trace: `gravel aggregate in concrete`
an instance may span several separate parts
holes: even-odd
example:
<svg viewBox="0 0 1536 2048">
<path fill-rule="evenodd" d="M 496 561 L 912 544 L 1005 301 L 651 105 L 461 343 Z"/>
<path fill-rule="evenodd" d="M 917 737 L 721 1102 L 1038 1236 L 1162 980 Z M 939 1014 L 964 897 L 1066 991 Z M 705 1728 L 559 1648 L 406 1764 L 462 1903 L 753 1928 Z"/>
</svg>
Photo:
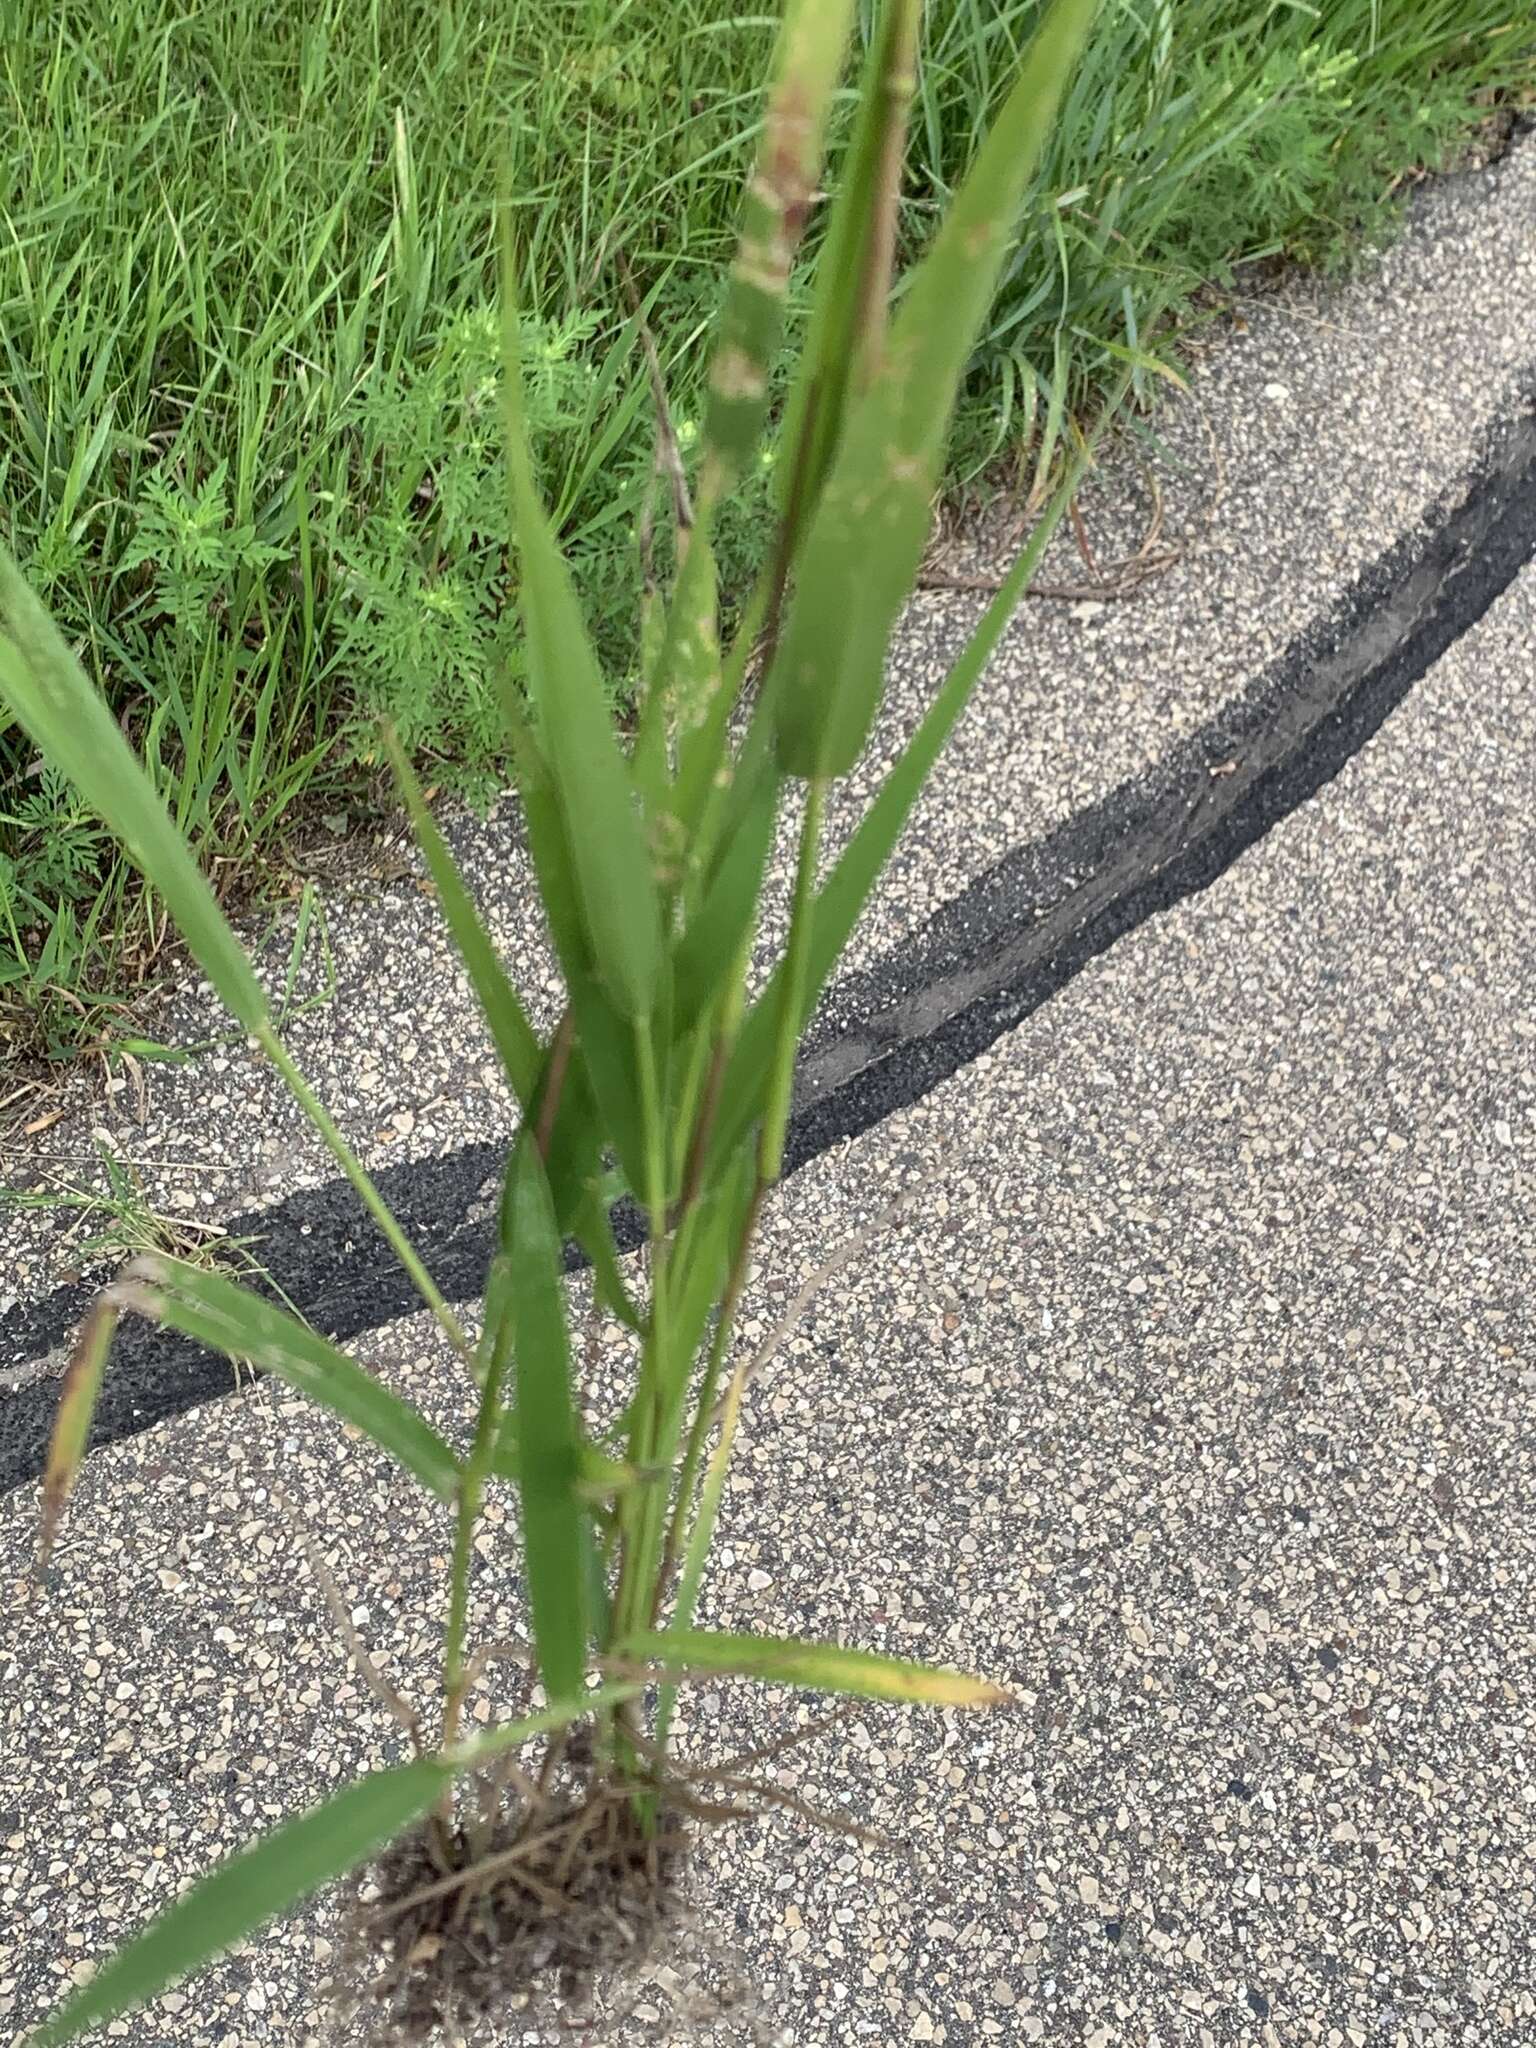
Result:
<svg viewBox="0 0 1536 2048">
<path fill-rule="evenodd" d="M 1166 539 L 1184 554 L 1128 603 L 1031 604 L 1010 634 L 932 785 L 845 964 L 851 970 L 889 953 L 999 856 L 1121 783 L 1232 699 L 1345 594 L 1363 569 L 1465 482 L 1489 427 L 1514 406 L 1536 356 L 1536 137 L 1524 138 L 1495 166 L 1449 178 L 1425 193 L 1404 239 L 1345 287 L 1304 281 L 1237 297 L 1239 313 L 1196 354 L 1189 398 L 1160 413 L 1154 475 L 1164 502 Z M 354 847 L 349 878 L 325 880 L 335 993 L 293 1026 L 293 1045 L 343 1127 L 372 1166 L 505 1133 L 510 1111 L 479 1020 L 408 845 Z M 64 1118 L 30 1139 L 11 1132 L 0 1173 L 9 1186 L 99 1187 L 98 1142 L 134 1166 L 150 1206 L 172 1223 L 210 1225 L 271 1193 L 331 1178 L 333 1166 L 274 1078 L 237 1043 L 183 1066 L 113 1074 L 82 1073 L 58 1098 Z M 559 998 L 511 805 L 482 825 L 465 819 L 455 833 L 491 925 L 538 1018 L 549 1019 Z M 919 713 L 979 612 L 981 597 L 931 590 L 914 600 L 902 634 L 883 727 L 832 824 L 833 843 Z M 0 1304 L 39 1296 L 74 1270 L 81 1233 L 68 1210 L 11 1214 Z M 1087 526 L 1105 563 L 1133 549 L 1147 517 L 1146 477 L 1123 451 L 1086 498 Z M 189 988 L 154 1028 L 173 1043 L 196 1043 L 224 1029 L 212 1000 Z M 265 953 L 273 986 L 282 985 L 292 925 L 283 918 Z M 1087 573 L 1064 540 L 1047 569 L 1059 581 Z M 315 947 L 298 993 L 314 992 L 321 974 Z"/>
<path fill-rule="evenodd" d="M 701 1871 L 699 1909 L 794 2044 L 1033 2042 L 1084 2048 L 1517 2048 L 1536 2034 L 1536 1714 L 1536 959 L 1530 943 L 1536 850 L 1536 569 L 1467 634 L 1340 777 L 1200 895 L 1146 924 L 926 1101 L 804 1169 L 774 1203 L 747 1306 L 746 1342 L 769 1329 L 812 1264 L 914 1180 L 911 1207 L 818 1302 L 750 1396 L 706 1604 L 713 1625 L 822 1634 L 980 1669 L 1014 1688 L 1016 1707 L 979 1719 L 866 1706 L 778 1766 L 786 1787 L 899 1838 L 899 1854 L 778 1819 L 719 1838 Z M 446 1565 L 448 1527 L 358 1442 L 269 1387 L 245 1404 L 192 1412 L 90 1460 L 45 1608 L 13 1616 L 0 1667 L 0 2015 L 24 2027 L 119 1933 L 250 1829 L 398 1749 L 397 1731 L 352 1679 L 271 1496 L 276 1480 L 322 1537 L 360 1629 L 402 1684 L 425 1693 L 434 1666 L 424 1600 Z M 117 2030 L 150 2048 L 352 2041 L 316 2004 L 338 1934 L 323 1902 Z M 811 1709 L 785 1692 L 718 1687 L 688 1696 L 688 1751 L 718 1757 L 783 1732 Z M 463 1407 L 433 1331 L 421 1317 L 379 1335 L 366 1354 L 447 1426 Z M 517 1632 L 520 1602 L 500 1503 L 486 1526 L 476 1601 L 485 1635 Z M 0 1501 L 0 1584 L 18 1583 L 31 1545 L 30 1503 Z M 656 1990 L 634 2038 L 683 2040 Z M 503 1674 L 488 1715 L 516 1709 Z"/>
</svg>

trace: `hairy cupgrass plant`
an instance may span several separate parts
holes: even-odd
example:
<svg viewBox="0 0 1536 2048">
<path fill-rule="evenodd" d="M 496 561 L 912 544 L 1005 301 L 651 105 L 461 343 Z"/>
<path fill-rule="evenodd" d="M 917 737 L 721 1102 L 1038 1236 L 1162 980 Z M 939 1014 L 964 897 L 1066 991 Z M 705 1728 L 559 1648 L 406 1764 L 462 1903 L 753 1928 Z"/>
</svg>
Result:
<svg viewBox="0 0 1536 2048">
<path fill-rule="evenodd" d="M 854 1695 L 982 1708 L 1004 1697 L 987 1680 L 826 1642 L 707 1632 L 695 1616 L 745 1380 L 730 1370 L 734 1323 L 763 1203 L 783 1170 L 796 1050 L 811 1012 L 937 755 L 1028 583 L 1062 499 L 1038 527 L 836 861 L 823 873 L 821 834 L 829 787 L 856 763 L 878 712 L 891 634 L 920 567 L 959 383 L 1015 239 L 1020 204 L 1086 33 L 1094 0 L 1054 0 L 928 246 L 891 305 L 898 199 L 918 47 L 920 0 L 889 0 L 867 49 L 842 184 L 824 225 L 826 258 L 782 422 L 775 523 L 755 589 L 735 596 L 736 633 L 723 641 L 712 536 L 761 445 L 795 249 L 818 192 L 829 112 L 840 85 L 854 0 L 788 0 L 723 310 L 690 488 L 680 489 L 670 594 L 649 596 L 639 635 L 644 685 L 630 747 L 622 745 L 576 586 L 535 483 L 518 335 L 510 192 L 500 194 L 501 378 L 508 498 L 525 693 L 509 677 L 502 702 L 544 912 L 565 980 L 564 1015 L 541 1040 L 482 925 L 396 738 L 385 738 L 411 819 L 522 1120 L 510 1150 L 482 1316 L 472 1339 L 293 1059 L 245 952 L 104 701 L 9 558 L 0 554 L 0 691 L 47 760 L 69 777 L 144 873 L 242 1030 L 276 1066 L 363 1200 L 461 1359 L 471 1419 L 462 1451 L 352 1358 L 230 1274 L 163 1257 L 141 1258 L 97 1300 L 68 1371 L 44 1486 L 45 1555 L 82 1459 L 116 1320 L 133 1311 L 269 1371 L 361 1431 L 452 1512 L 456 1532 L 442 1619 L 441 1717 L 412 1762 L 374 1772 L 223 1864 L 123 1948 L 32 2037 L 46 2048 L 143 2000 L 318 1887 L 384 1852 L 420 1935 L 400 1968 L 443 1951 L 472 1907 L 478 1941 L 561 1955 L 570 1975 L 601 1964 L 586 1937 L 624 1899 L 654 1913 L 676 1868 L 688 1798 L 667 1757 L 676 1687 L 694 1674 L 735 1675 Z M 488 1493 L 514 1493 L 541 1714 L 466 1738 L 463 1706 L 483 1659 L 471 1637 L 470 1565 Z M 626 1404 L 603 1433 L 588 1435 L 577 1391 L 561 1260 L 568 1236 L 590 1259 L 597 1299 L 633 1333 L 638 1362 Z M 799 833 L 788 934 L 777 967 L 756 991 L 748 976 L 776 820 L 798 801 Z M 643 1277 L 620 1265 L 607 1212 L 616 1175 L 649 1222 Z M 505 1763 L 539 1734 L 553 1741 L 536 1779 Z M 423 2031 L 444 2013 L 430 1985 L 409 2009 Z M 577 1766 L 581 1796 L 548 1789 Z"/>
</svg>

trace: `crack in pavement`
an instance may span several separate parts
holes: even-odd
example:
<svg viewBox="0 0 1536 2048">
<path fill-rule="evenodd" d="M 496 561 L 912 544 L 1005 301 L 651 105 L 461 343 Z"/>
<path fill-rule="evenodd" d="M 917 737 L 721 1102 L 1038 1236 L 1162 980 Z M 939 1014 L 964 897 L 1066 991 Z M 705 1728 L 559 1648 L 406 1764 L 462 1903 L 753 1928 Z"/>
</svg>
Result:
<svg viewBox="0 0 1536 2048">
<path fill-rule="evenodd" d="M 1327 616 L 1297 638 L 1248 691 L 1153 765 L 1037 842 L 1018 848 L 941 909 L 907 945 L 835 986 L 836 1018 L 812 1029 L 799 1069 L 788 1171 L 913 1102 L 985 1050 L 1127 931 L 1211 883 L 1247 848 L 1323 786 L 1366 742 L 1417 681 L 1496 600 L 1536 551 L 1536 374 L 1516 411 L 1493 435 L 1470 487 L 1429 509 Z M 247 1238 L 276 1286 L 319 1332 L 342 1342 L 417 1310 L 420 1301 L 343 1179 L 229 1219 L 230 1234 Z M 450 1299 L 477 1298 L 492 1246 L 502 1143 L 484 1142 L 378 1173 L 380 1187 Z M 42 1470 L 67 1337 L 95 1290 L 79 1282 L 0 1316 L 0 1346 L 12 1362 L 0 1379 L 0 1490 L 22 1485 Z M 228 1362 L 166 1331 L 136 1324 L 119 1335 L 94 1422 L 93 1445 L 122 1437 L 235 1388 Z M 638 1245 L 642 1232 L 634 1210 L 622 1207 L 614 1219 L 621 1246 Z"/>
</svg>

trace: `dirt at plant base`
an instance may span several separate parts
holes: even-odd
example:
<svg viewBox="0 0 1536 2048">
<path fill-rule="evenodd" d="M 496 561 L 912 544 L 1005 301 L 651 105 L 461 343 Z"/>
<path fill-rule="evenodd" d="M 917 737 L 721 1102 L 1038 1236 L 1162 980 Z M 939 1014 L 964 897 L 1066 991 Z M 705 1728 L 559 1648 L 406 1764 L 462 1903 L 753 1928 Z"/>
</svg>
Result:
<svg viewBox="0 0 1536 2048">
<path fill-rule="evenodd" d="M 746 2028 L 744 2038 L 767 2043 L 781 2036 L 690 1910 L 688 1874 L 699 1835 L 696 1818 L 723 1818 L 688 1794 L 659 1791 L 654 1823 L 642 1825 L 632 1789 L 595 1769 L 588 1751 L 572 1757 L 556 1749 L 536 1778 L 514 1768 L 478 1780 L 451 1825 L 436 1815 L 394 1842 L 353 1884 L 349 1905 L 350 1937 L 338 1994 L 348 2014 L 369 2013 L 377 2041 L 404 2048 L 433 2041 L 503 2040 L 505 2023 L 515 2015 L 524 2038 L 616 2040 L 639 2002 L 662 1986 L 670 2023 L 704 2040 L 727 2018 Z M 712 1964 L 708 1993 L 699 1996 L 701 1954 Z"/>
</svg>

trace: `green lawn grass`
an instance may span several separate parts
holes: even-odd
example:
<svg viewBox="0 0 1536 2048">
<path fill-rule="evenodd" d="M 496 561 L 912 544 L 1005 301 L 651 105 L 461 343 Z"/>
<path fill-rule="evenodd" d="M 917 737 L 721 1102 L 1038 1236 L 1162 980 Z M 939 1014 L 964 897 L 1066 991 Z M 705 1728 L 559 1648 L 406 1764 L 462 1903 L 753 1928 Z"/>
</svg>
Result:
<svg viewBox="0 0 1536 2048">
<path fill-rule="evenodd" d="M 498 779 L 492 665 L 520 658 L 506 623 L 489 225 L 498 156 L 514 150 L 535 449 L 618 692 L 632 673 L 637 515 L 651 475 L 649 402 L 619 259 L 645 303 L 687 442 L 715 274 L 729 242 L 773 24 L 689 0 L 329 0 L 4 0 L 0 71 L 0 528 L 107 688 L 211 873 L 242 886 L 276 862 L 301 816 L 346 814 L 369 800 L 378 714 L 389 713 L 432 774 L 480 795 Z M 1149 401 L 1195 292 L 1257 256 L 1331 262 L 1389 225 L 1407 173 L 1444 161 L 1499 96 L 1529 97 L 1536 74 L 1536 19 L 1506 0 L 1110 0 L 1037 186 L 1033 213 L 978 354 L 960 438 L 967 469 L 1007 454 L 1045 465 L 1062 423 L 1132 371 L 1131 402 Z M 159 925 L 96 831 L 13 732 L 0 732 L 0 1028 L 42 1052 L 63 1053 L 100 1027 L 152 958 Z M 931 0 L 903 235 L 919 246 L 1035 17 L 1037 0 Z M 762 481 L 731 512 L 721 546 L 751 555 Z"/>
</svg>

